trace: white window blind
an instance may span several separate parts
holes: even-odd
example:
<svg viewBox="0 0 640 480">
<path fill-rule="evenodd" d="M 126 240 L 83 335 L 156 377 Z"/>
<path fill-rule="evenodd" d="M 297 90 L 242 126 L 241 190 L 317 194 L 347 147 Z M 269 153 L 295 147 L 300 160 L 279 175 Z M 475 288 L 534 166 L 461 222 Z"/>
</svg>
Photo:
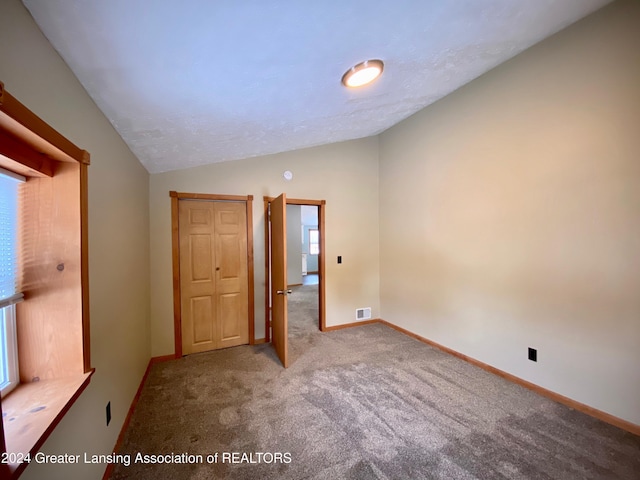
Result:
<svg viewBox="0 0 640 480">
<path fill-rule="evenodd" d="M 16 290 L 17 284 L 17 225 L 18 203 L 18 186 L 25 178 L 0 168 L 0 308 L 16 303 L 22 299 L 22 294 Z"/>
</svg>

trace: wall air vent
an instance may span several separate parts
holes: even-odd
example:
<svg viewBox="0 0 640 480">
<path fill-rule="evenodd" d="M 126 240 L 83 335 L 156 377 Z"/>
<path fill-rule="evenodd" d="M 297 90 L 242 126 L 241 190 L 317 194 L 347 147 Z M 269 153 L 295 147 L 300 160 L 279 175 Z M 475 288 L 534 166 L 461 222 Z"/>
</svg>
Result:
<svg viewBox="0 0 640 480">
<path fill-rule="evenodd" d="M 360 308 L 356 310 L 356 320 L 364 320 L 371 319 L 371 310 L 370 306 L 365 308 Z"/>
</svg>

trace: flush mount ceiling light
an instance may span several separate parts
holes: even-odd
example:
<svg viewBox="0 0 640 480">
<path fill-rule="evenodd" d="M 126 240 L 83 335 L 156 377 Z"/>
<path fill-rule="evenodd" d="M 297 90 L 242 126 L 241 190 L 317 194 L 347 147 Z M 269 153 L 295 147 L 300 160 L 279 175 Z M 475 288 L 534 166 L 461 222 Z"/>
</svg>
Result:
<svg viewBox="0 0 640 480">
<path fill-rule="evenodd" d="M 367 60 L 349 69 L 342 77 L 342 82 L 344 86 L 353 88 L 363 86 L 372 82 L 382 74 L 384 65 L 381 60 Z"/>
</svg>

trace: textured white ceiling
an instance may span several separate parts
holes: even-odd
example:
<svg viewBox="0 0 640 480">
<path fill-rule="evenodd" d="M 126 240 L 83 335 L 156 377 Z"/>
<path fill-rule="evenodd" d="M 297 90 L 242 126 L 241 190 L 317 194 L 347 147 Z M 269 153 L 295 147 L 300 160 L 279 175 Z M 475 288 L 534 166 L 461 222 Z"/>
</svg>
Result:
<svg viewBox="0 0 640 480">
<path fill-rule="evenodd" d="M 289 0 L 22 0 L 39 26 L 137 157 L 151 173 L 292 150 L 378 134 L 530 46 L 610 2 L 606 0 L 340 0 L 313 1 Z M 355 63 L 377 57 L 385 62 L 385 73 L 376 83 L 358 90 L 347 90 L 339 83 L 344 72 Z"/>
</svg>

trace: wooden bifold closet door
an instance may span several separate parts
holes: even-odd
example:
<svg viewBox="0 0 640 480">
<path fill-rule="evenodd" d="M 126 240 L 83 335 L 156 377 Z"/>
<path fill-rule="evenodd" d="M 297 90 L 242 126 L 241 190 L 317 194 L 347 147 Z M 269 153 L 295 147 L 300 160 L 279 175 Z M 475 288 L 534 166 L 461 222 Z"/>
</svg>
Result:
<svg viewBox="0 0 640 480">
<path fill-rule="evenodd" d="M 187 354 L 247 344 L 249 340 L 248 315 L 247 217 L 245 203 L 241 202 L 179 199 L 180 294 L 181 311 L 182 353 Z"/>
</svg>

